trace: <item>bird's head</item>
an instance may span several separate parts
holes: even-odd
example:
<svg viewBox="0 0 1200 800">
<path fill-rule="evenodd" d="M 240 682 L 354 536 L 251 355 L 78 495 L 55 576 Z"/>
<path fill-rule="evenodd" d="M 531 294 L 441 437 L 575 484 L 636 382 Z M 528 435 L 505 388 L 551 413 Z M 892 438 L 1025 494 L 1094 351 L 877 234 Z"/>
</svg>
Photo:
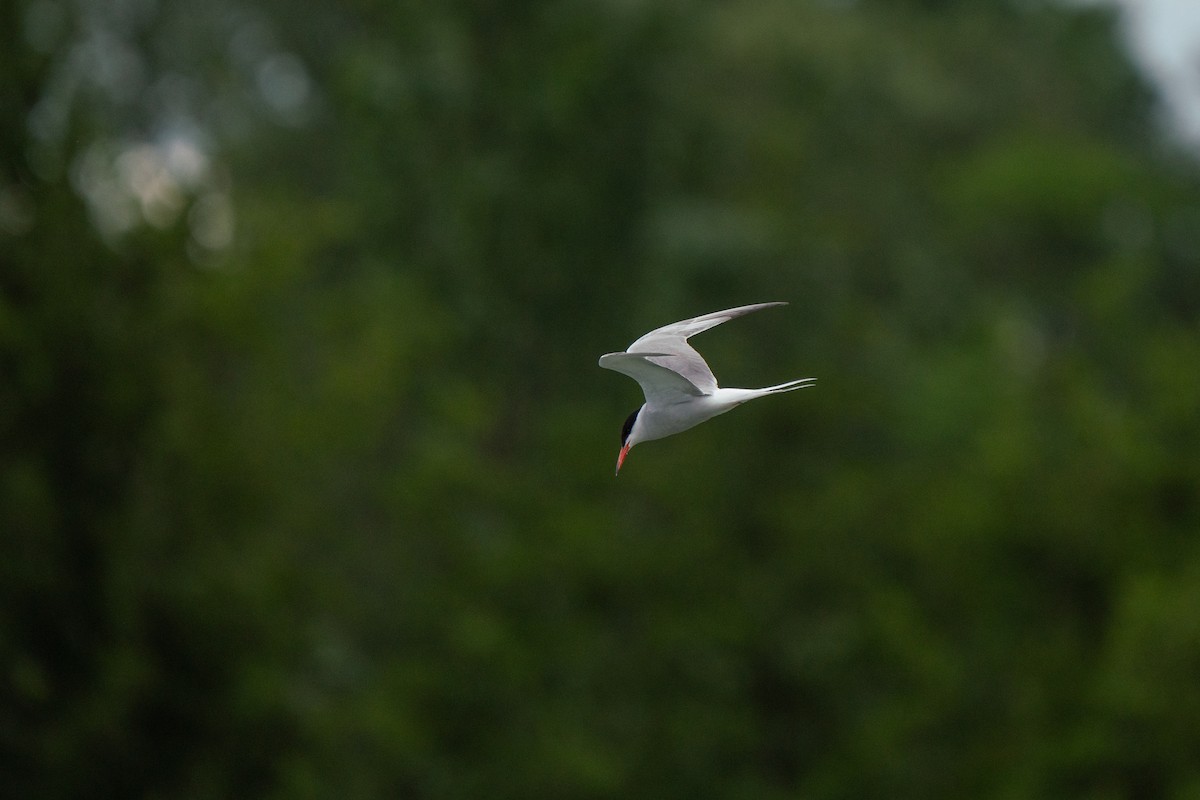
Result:
<svg viewBox="0 0 1200 800">
<path fill-rule="evenodd" d="M 630 414 L 623 424 L 621 434 L 621 447 L 618 457 L 615 474 L 619 474 L 619 471 L 629 451 L 639 440 L 635 435 L 634 430 L 641 408 Z"/>
</svg>

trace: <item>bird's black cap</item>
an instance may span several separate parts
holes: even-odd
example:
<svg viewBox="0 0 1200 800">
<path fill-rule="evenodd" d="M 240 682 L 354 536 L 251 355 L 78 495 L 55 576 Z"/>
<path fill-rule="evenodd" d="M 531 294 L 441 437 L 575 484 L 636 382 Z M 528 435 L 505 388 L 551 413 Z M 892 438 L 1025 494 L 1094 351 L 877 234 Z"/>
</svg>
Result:
<svg viewBox="0 0 1200 800">
<path fill-rule="evenodd" d="M 621 444 L 624 445 L 628 438 L 640 410 L 640 408 L 630 414 L 623 424 L 621 435 Z"/>
</svg>

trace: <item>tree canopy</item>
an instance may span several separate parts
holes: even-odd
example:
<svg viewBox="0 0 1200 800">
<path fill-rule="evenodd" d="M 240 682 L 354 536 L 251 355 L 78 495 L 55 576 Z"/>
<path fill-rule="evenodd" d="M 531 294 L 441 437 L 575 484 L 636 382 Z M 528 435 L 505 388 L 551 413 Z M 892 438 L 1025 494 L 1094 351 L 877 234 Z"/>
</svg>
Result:
<svg viewBox="0 0 1200 800">
<path fill-rule="evenodd" d="M 1154 95 L 1119 49 L 1110 12 L 1034 0 L 443 3 L 18 0 L 0 12 L 0 793 L 6 797 L 287 798 L 1188 798 L 1200 791 L 1200 202 L 1200 172 L 1154 128 Z M 620 423 L 642 400 L 632 381 L 596 368 L 597 357 L 668 321 L 770 299 L 791 303 L 695 340 L 725 384 L 756 387 L 816 375 L 816 388 L 755 403 L 680 436 L 639 446 L 614 480 Z"/>
</svg>

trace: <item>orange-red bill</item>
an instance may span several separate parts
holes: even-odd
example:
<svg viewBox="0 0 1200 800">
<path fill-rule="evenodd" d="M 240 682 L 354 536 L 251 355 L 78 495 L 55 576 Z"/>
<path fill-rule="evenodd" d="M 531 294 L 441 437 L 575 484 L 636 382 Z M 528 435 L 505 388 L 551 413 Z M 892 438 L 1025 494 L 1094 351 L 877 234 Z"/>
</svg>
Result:
<svg viewBox="0 0 1200 800">
<path fill-rule="evenodd" d="M 631 444 L 626 444 L 620 450 L 617 462 L 615 474 L 619 474 L 622 465 L 631 447 Z"/>
</svg>

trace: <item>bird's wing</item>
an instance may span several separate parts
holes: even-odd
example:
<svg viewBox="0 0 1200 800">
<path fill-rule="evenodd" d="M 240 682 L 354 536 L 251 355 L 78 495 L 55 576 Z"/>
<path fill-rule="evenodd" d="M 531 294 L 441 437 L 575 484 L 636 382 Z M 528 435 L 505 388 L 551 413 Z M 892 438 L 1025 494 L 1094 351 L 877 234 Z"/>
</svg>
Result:
<svg viewBox="0 0 1200 800">
<path fill-rule="evenodd" d="M 604 355 L 600 357 L 598 366 L 625 374 L 636 380 L 642 387 L 648 405 L 668 405 L 689 400 L 704 394 L 700 389 L 684 376 L 668 367 L 655 363 L 660 360 L 673 358 L 673 356 L 659 353 L 640 353 L 618 352 Z"/>
<path fill-rule="evenodd" d="M 684 378 L 703 394 L 711 394 L 718 386 L 716 379 L 708 365 L 696 350 L 686 342 L 690 337 L 730 320 L 766 308 L 787 304 L 783 302 L 768 302 L 743 306 L 710 313 L 670 324 L 651 331 L 638 339 L 628 347 L 627 353 L 662 354 L 652 359 L 654 363 Z"/>
</svg>

